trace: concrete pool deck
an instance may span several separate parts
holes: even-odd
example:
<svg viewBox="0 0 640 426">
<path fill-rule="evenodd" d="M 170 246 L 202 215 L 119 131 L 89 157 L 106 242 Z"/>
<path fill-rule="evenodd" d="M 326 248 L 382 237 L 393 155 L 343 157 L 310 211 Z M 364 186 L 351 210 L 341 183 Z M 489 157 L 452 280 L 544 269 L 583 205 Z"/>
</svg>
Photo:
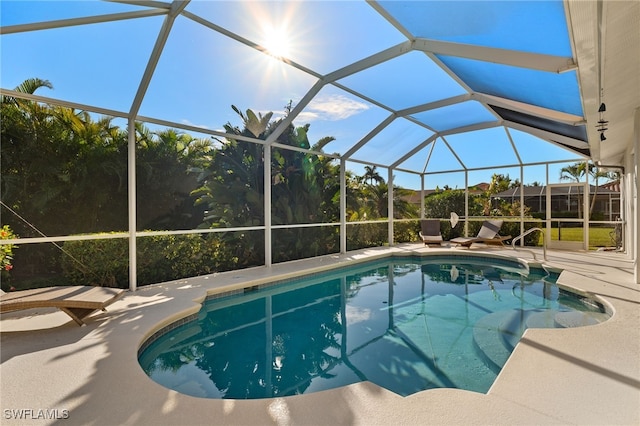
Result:
<svg viewBox="0 0 640 426">
<path fill-rule="evenodd" d="M 455 249 L 428 249 L 419 244 L 407 244 L 388 248 L 378 248 L 275 265 L 271 268 L 254 268 L 145 287 L 126 295 L 103 312 L 87 318 L 87 326 L 79 327 L 63 313 L 50 310 L 35 310 L 3 314 L 0 320 L 0 413 L 2 425 L 39 425 L 52 424 L 113 425 L 136 424 L 171 425 L 222 424 L 226 425 L 301 424 L 403 424 L 573 424 L 640 425 L 640 286 L 633 283 L 633 263 L 620 254 L 608 252 L 576 253 L 549 251 L 547 264 L 564 270 L 557 282 L 601 297 L 613 310 L 612 318 L 598 325 L 566 329 L 528 329 L 487 395 L 453 389 L 433 389 L 404 398 L 368 382 L 308 395 L 248 401 L 203 399 L 184 395 L 160 386 L 147 377 L 137 363 L 137 349 L 154 331 L 188 313 L 197 312 L 200 300 L 212 289 L 230 285 L 237 287 L 249 280 L 265 281 L 272 276 L 290 276 L 302 269 L 321 270 L 337 263 L 348 263 L 387 255 L 417 252 L 463 252 Z M 475 249 L 471 252 L 515 256 L 532 261 L 530 252 L 507 249 Z"/>
</svg>

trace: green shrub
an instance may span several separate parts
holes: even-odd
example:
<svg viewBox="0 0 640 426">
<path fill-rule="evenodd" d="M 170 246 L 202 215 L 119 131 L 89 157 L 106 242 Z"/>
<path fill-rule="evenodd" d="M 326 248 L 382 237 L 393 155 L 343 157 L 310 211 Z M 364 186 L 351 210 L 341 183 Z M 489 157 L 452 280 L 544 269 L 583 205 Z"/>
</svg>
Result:
<svg viewBox="0 0 640 426">
<path fill-rule="evenodd" d="M 245 234 L 239 233 L 231 238 L 227 235 L 211 234 L 203 236 L 195 234 L 151 236 L 139 238 L 137 242 L 137 280 L 139 286 L 168 281 L 194 276 L 258 265 L 263 263 L 264 256 L 260 262 L 246 253 L 244 246 Z M 129 288 L 128 267 L 128 239 L 117 238 L 66 242 L 62 248 L 68 255 L 61 258 L 63 274 L 70 285 L 94 285 L 110 287 Z"/>
<path fill-rule="evenodd" d="M 61 257 L 61 263 L 63 274 L 69 285 L 92 285 L 124 288 L 128 288 L 128 240 L 119 238 L 107 239 L 64 242 L 63 249 L 67 255 Z"/>
<path fill-rule="evenodd" d="M 378 223 L 368 223 L 347 225 L 347 250 L 349 251 L 364 248 L 383 246 L 388 245 L 388 223 L 385 221 Z"/>
<path fill-rule="evenodd" d="M 446 190 L 430 194 L 425 197 L 425 217 L 434 218 L 448 218 L 451 212 L 456 212 L 461 216 L 465 210 L 465 202 L 466 198 L 465 191 L 460 189 Z M 482 210 L 481 197 L 472 193 L 469 197 L 469 215 L 482 215 Z"/>
<path fill-rule="evenodd" d="M 184 235 L 167 235 L 138 238 L 137 245 L 137 279 L 139 285 L 143 285 L 173 280 L 199 274 L 204 268 L 203 259 L 204 251 L 201 236 L 194 234 Z"/>
<path fill-rule="evenodd" d="M 273 230 L 272 244 L 273 248 L 272 258 L 274 263 L 319 256 L 340 252 L 339 227 L 335 226 L 329 227 L 289 228 Z"/>
<path fill-rule="evenodd" d="M 420 241 L 419 230 L 420 232 L 420 220 L 405 222 L 398 222 L 394 223 L 394 242 L 399 243 L 413 242 Z"/>
</svg>

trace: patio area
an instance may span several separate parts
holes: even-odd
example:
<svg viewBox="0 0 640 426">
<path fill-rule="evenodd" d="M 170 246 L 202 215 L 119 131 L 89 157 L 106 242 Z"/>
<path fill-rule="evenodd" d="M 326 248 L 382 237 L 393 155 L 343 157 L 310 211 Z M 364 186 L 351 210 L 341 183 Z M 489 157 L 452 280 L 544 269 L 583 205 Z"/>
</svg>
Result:
<svg viewBox="0 0 640 426">
<path fill-rule="evenodd" d="M 126 295 L 104 312 L 88 318 L 86 326 L 79 327 L 62 312 L 27 311 L 3 315 L 0 324 L 2 349 L 0 370 L 2 381 L 0 392 L 3 425 L 55 424 L 215 424 L 236 425 L 279 424 L 599 424 L 636 425 L 640 422 L 640 291 L 634 282 L 633 263 L 615 252 L 574 253 L 550 251 L 547 265 L 563 269 L 558 283 L 598 296 L 613 309 L 613 317 L 599 325 L 566 329 L 528 329 L 489 392 L 484 394 L 452 389 L 427 390 L 404 398 L 367 382 L 303 396 L 256 400 L 212 400 L 186 396 L 160 386 L 147 377 L 137 362 L 138 347 L 156 330 L 198 309 L 207 292 L 223 287 L 234 288 L 299 274 L 301 270 L 315 271 L 392 254 L 437 253 L 456 249 L 423 248 L 421 244 L 413 243 L 387 248 L 377 248 L 213 275 L 150 286 Z M 508 249 L 473 249 L 474 253 L 513 256 L 532 261 L 531 252 Z"/>
</svg>

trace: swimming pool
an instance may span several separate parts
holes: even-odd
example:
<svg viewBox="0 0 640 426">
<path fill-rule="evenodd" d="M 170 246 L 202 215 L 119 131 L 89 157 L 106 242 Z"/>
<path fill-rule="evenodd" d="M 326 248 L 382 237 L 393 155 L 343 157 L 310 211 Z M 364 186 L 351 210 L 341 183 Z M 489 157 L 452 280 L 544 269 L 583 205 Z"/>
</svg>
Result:
<svg viewBox="0 0 640 426">
<path fill-rule="evenodd" d="M 280 283 L 245 289 L 243 294 L 207 299 L 197 317 L 155 334 L 139 351 L 139 361 L 146 374 L 161 385 L 188 395 L 209 398 L 253 399 L 302 394 L 335 388 L 362 381 L 370 381 L 403 396 L 431 388 L 451 387 L 481 392 L 487 391 L 527 327 L 560 327 L 595 324 L 608 318 L 602 304 L 555 285 L 557 275 L 541 269 L 531 269 L 516 260 L 447 255 L 409 258 L 390 258 Z"/>
</svg>

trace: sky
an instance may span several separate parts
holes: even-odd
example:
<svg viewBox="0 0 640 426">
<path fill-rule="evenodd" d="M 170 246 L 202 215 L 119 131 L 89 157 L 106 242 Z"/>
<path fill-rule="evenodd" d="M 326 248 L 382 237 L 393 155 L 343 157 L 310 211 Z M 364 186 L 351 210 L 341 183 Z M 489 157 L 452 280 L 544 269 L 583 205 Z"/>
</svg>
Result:
<svg viewBox="0 0 640 426">
<path fill-rule="evenodd" d="M 281 116 L 289 101 L 295 106 L 316 83 L 318 75 L 325 75 L 408 40 L 365 1 L 262 2 L 193 0 L 186 9 L 249 43 L 264 46 L 317 74 L 313 76 L 181 15 L 176 19 L 143 100 L 139 115 L 217 131 L 227 122 L 241 126 L 241 120 L 230 106 Z M 39 95 L 125 112 L 129 112 L 165 16 L 155 16 L 104 23 L 0 35 L 0 86 L 11 90 L 27 79 L 36 77 L 51 81 L 54 90 L 40 89 Z M 390 115 L 374 102 L 401 109 L 467 93 L 466 89 L 421 52 L 414 51 L 338 81 L 363 95 L 364 99 L 332 85 L 325 85 L 293 123 L 297 125 L 310 124 L 309 139 L 313 143 L 328 135 L 336 140 L 325 147 L 325 152 L 344 154 Z M 399 165 L 405 169 L 439 172 L 461 168 L 460 161 L 468 168 L 486 168 L 469 174 L 469 184 L 490 181 L 492 173 L 508 174 L 513 179 L 521 179 L 519 167 L 501 168 L 502 164 L 537 163 L 552 159 L 572 160 L 549 168 L 550 182 L 558 181 L 559 170 L 579 156 L 520 131 L 496 127 L 439 138 Z M 519 10 L 509 2 L 495 2 L 501 8 L 479 9 L 471 2 L 466 13 L 478 15 L 477 27 L 456 28 L 454 17 L 431 22 L 424 36 L 440 37 L 444 40 L 465 42 L 482 33 L 481 44 L 503 43 L 499 47 L 510 48 L 520 44 L 533 51 L 544 45 L 553 46 L 553 54 L 567 54 L 568 45 L 543 38 L 562 30 L 565 16 L 556 16 L 553 1 L 544 9 L 546 29 L 530 40 L 506 37 L 500 32 L 513 30 L 490 26 L 491 20 L 513 15 L 512 26 L 534 28 L 538 23 L 533 11 Z M 148 8 L 100 1 L 57 1 L 3 0 L 0 4 L 1 26 L 141 10 Z M 352 156 L 379 164 L 393 164 L 415 146 L 427 140 L 434 132 L 399 117 Z M 442 131 L 495 118 L 476 101 L 416 114 L 417 118 Z M 427 175 L 425 187 L 464 187 L 464 173 Z M 546 182 L 545 166 L 525 166 L 523 182 Z M 396 184 L 419 190 L 420 176 L 396 171 Z M 420 33 L 422 21 L 408 15 L 406 25 Z M 446 3 L 425 2 L 425 16 L 429 16 L 429 7 L 447 7 Z M 348 162 L 349 169 L 360 175 L 362 163 Z M 565 113 L 577 113 L 575 104 L 567 103 Z M 385 4 L 403 14 L 402 4 Z M 380 174 L 386 179 L 388 170 L 378 167 Z M 522 96 L 536 96 L 534 89 Z"/>
</svg>

